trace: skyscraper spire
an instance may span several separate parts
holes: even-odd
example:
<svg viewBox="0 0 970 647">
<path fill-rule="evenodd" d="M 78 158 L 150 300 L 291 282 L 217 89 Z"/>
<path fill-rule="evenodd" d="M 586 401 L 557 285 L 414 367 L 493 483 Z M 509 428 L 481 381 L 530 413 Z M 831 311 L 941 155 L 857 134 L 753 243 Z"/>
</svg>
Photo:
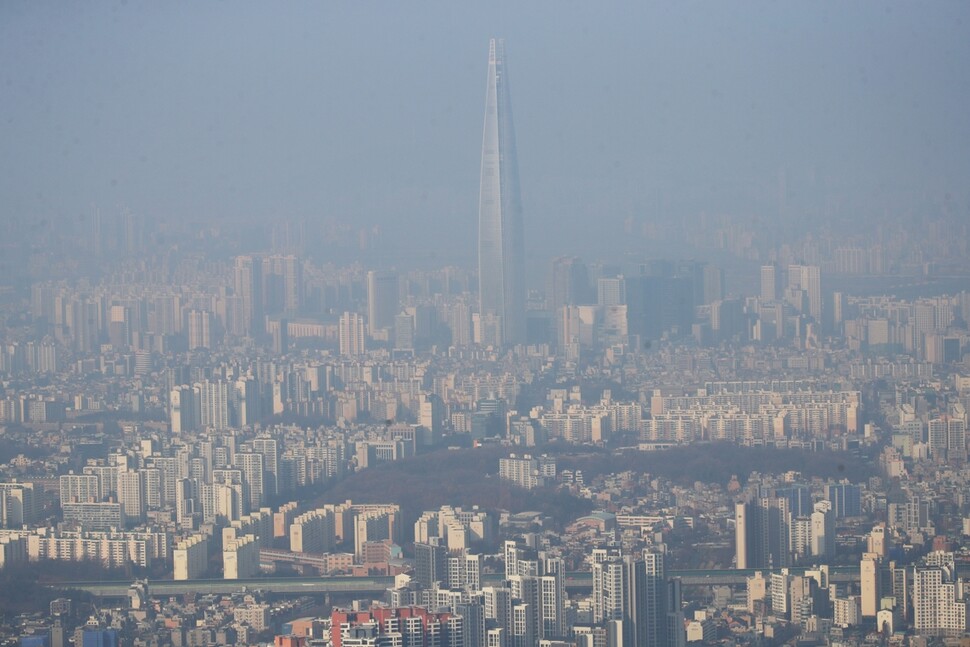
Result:
<svg viewBox="0 0 970 647">
<path fill-rule="evenodd" d="M 503 40 L 490 40 L 482 155 L 479 214 L 479 261 L 480 311 L 484 327 L 492 316 L 502 344 L 524 343 L 525 339 L 524 238 L 513 125 Z"/>
</svg>

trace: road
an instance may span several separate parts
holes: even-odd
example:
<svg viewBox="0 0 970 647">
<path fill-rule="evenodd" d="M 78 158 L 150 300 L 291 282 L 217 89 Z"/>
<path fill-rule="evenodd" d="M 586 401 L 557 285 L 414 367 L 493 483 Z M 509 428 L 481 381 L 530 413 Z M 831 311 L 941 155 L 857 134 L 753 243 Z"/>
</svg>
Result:
<svg viewBox="0 0 970 647">
<path fill-rule="evenodd" d="M 164 597 L 188 594 L 229 594 L 246 590 L 285 595 L 379 593 L 393 586 L 394 578 L 390 576 L 368 577 L 325 577 L 257 578 L 241 580 L 208 579 L 184 581 L 153 580 L 147 585 L 150 597 Z M 712 570 L 690 570 L 670 571 L 668 576 L 681 578 L 684 585 L 743 585 L 748 577 L 754 574 L 758 569 L 716 569 Z M 131 581 L 85 581 L 58 583 L 57 588 L 82 590 L 99 597 L 126 597 Z M 590 572 L 571 572 L 566 575 L 566 587 L 569 592 L 580 592 L 592 589 L 592 581 Z M 830 567 L 830 574 L 832 581 L 841 583 L 859 580 L 859 568 L 852 566 Z M 483 585 L 498 585 L 502 578 L 502 574 L 485 574 L 483 578 Z M 806 569 L 790 569 L 794 573 L 801 573 Z"/>
</svg>

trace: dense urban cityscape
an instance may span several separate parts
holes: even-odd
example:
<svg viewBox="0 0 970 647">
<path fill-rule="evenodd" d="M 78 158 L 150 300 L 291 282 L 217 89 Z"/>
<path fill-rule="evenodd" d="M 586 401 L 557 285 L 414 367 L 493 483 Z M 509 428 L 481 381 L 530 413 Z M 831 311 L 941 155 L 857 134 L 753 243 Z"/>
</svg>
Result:
<svg viewBox="0 0 970 647">
<path fill-rule="evenodd" d="M 845 218 L 836 189 L 817 178 L 795 180 L 783 169 L 765 183 L 763 219 L 700 212 L 673 223 L 632 216 L 597 233 L 612 254 L 534 253 L 525 227 L 504 40 L 491 39 L 488 50 L 475 257 L 414 258 L 376 224 L 355 219 L 184 220 L 148 217 L 124 206 L 90 205 L 76 218 L 0 217 L 0 644 L 33 647 L 272 645 L 279 647 L 441 647 L 920 646 L 970 644 L 970 470 L 967 427 L 970 402 L 970 224 L 967 205 L 949 194 L 927 197 L 920 212 L 887 210 L 878 220 Z M 819 199 L 807 202 L 790 187 L 804 180 Z"/>
</svg>

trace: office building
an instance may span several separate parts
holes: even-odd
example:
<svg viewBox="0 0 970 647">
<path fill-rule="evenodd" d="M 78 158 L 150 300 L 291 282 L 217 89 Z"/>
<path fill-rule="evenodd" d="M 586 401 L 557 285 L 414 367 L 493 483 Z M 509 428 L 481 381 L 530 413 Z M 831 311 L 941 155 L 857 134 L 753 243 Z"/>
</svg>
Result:
<svg viewBox="0 0 970 647">
<path fill-rule="evenodd" d="M 560 312 L 563 306 L 589 303 L 592 299 L 588 271 L 586 266 L 580 258 L 572 256 L 556 257 L 552 262 L 549 287 L 547 293 L 547 308 L 554 314 Z"/>
<path fill-rule="evenodd" d="M 394 325 L 394 317 L 399 311 L 399 281 L 397 273 L 382 271 L 368 271 L 367 276 L 367 289 L 368 309 L 367 314 L 369 331 L 371 336 L 375 336 L 375 332 L 390 328 Z"/>
<path fill-rule="evenodd" d="M 263 304 L 266 314 L 273 314 L 284 313 L 289 316 L 295 316 L 302 307 L 303 293 L 303 263 L 296 255 L 281 255 L 277 254 L 263 259 L 262 264 L 262 272 Z"/>
<path fill-rule="evenodd" d="M 480 312 L 483 317 L 497 317 L 503 344 L 517 344 L 525 341 L 525 269 L 524 239 L 513 123 L 503 40 L 491 39 L 489 47 L 485 116 L 482 150 L 479 216 L 479 276 Z"/>
<path fill-rule="evenodd" d="M 626 301 L 628 308 L 628 326 L 630 335 L 638 335 L 645 341 L 658 339 L 665 333 L 677 336 L 689 335 L 694 318 L 694 286 L 692 277 L 660 273 L 626 277 Z M 656 270 L 662 272 L 666 269 L 661 267 Z"/>
<path fill-rule="evenodd" d="M 824 491 L 825 499 L 831 503 L 833 512 L 837 520 L 846 517 L 852 517 L 861 515 L 861 490 L 860 486 L 846 483 L 834 484 L 826 485 Z"/>
<path fill-rule="evenodd" d="M 768 303 L 776 301 L 778 296 L 778 286 L 777 269 L 775 265 L 771 264 L 761 266 L 760 277 L 760 297 L 763 302 Z"/>
<path fill-rule="evenodd" d="M 789 265 L 788 274 L 788 287 L 786 291 L 786 298 L 796 310 L 811 317 L 817 322 L 821 322 L 822 304 L 820 270 L 819 266 L 799 265 Z"/>
<path fill-rule="evenodd" d="M 75 635 L 80 637 L 80 642 L 75 638 L 75 646 L 80 645 L 80 647 L 117 647 L 121 644 L 117 630 L 112 628 L 107 629 L 95 628 L 79 628 Z"/>
<path fill-rule="evenodd" d="M 602 307 L 624 305 L 626 302 L 626 285 L 622 276 L 599 278 L 597 284 L 597 304 Z"/>
<path fill-rule="evenodd" d="M 18 528 L 27 523 L 35 521 L 36 501 L 33 483 L 5 482 L 0 482 L 0 528 Z"/>
</svg>

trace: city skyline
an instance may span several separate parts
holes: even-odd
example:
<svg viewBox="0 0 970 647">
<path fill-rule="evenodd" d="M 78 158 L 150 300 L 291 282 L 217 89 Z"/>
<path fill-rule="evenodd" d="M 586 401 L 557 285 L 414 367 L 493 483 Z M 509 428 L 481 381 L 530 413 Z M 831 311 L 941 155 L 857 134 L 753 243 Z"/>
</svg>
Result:
<svg viewBox="0 0 970 647">
<path fill-rule="evenodd" d="M 235 645 L 287 647 L 562 647 L 811 644 L 927 646 L 970 632 L 970 205 L 967 119 L 970 5 L 721 3 L 705 5 L 496 0 L 485 5 L 308 2 L 285 5 L 49 4 L 13 0 L 0 6 L 0 142 L 0 359 L 0 647 L 128 647 Z M 516 131 L 504 37 L 513 49 Z"/>
</svg>

